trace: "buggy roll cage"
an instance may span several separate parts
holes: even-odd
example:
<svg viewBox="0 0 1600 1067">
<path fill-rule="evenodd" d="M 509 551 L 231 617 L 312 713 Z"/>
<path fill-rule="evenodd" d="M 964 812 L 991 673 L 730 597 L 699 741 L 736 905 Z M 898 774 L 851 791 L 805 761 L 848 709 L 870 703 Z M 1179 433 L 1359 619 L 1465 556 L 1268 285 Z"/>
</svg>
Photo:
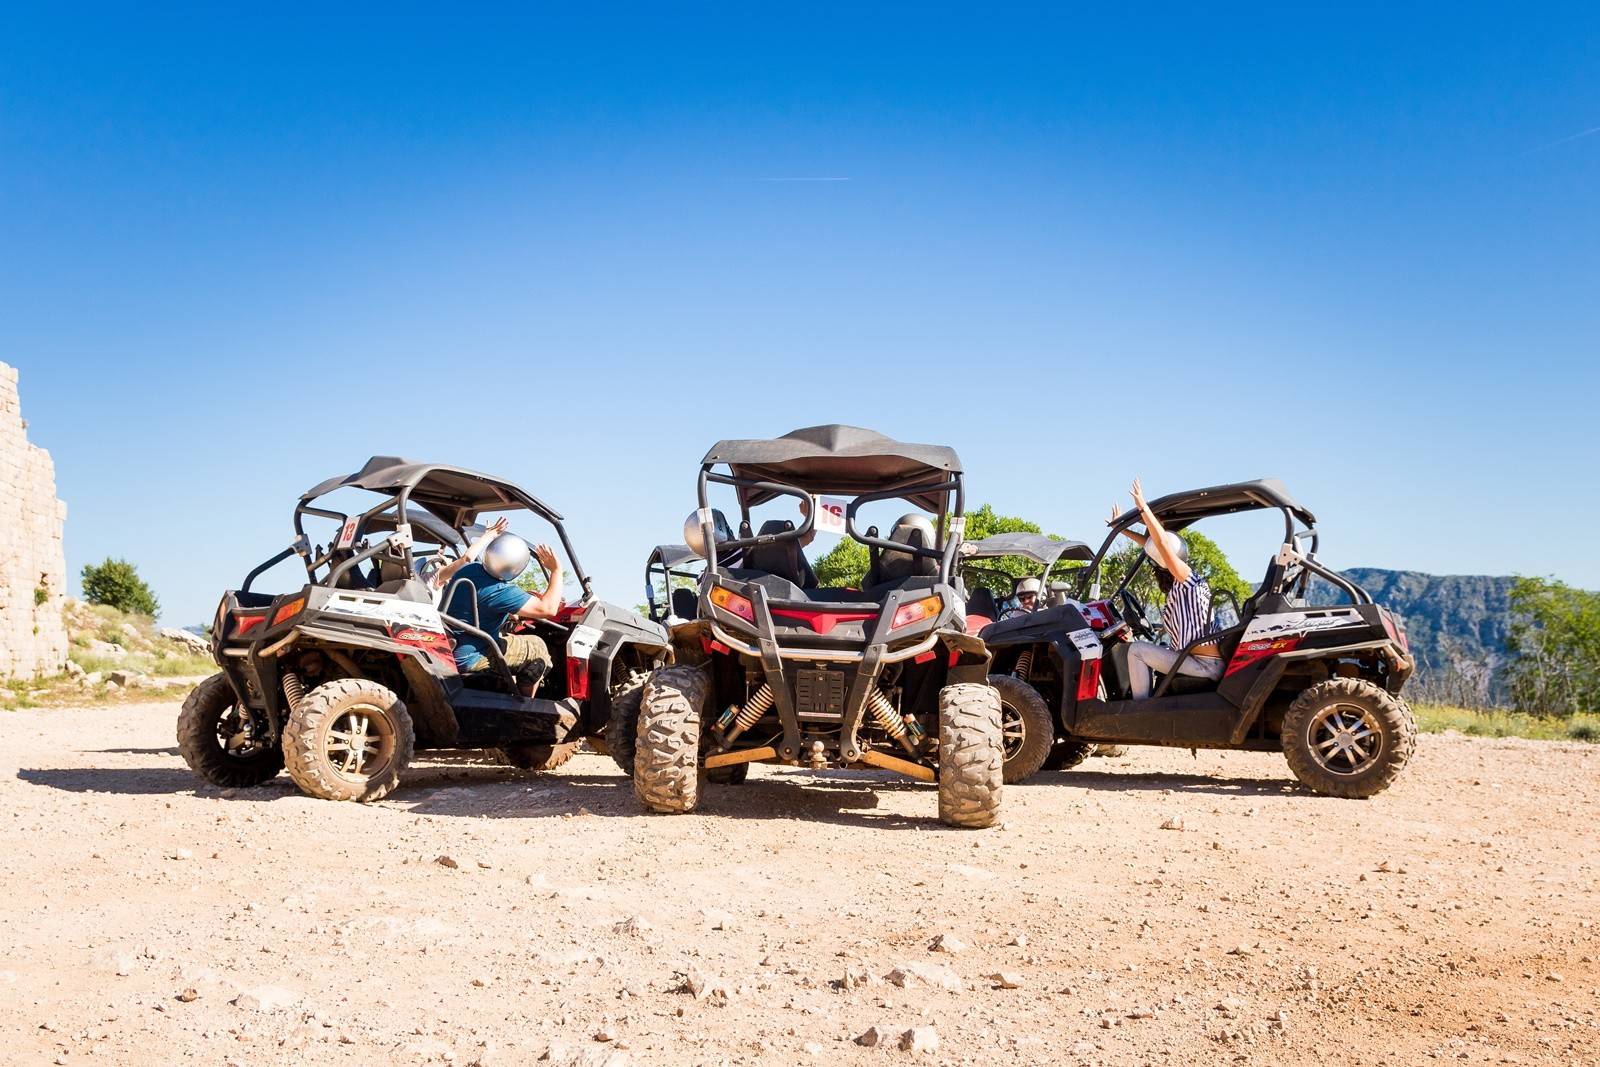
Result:
<svg viewBox="0 0 1600 1067">
<path fill-rule="evenodd" d="M 915 476 L 883 488 L 854 496 L 845 512 L 846 535 L 870 548 L 939 559 L 941 584 L 949 583 L 964 524 L 964 484 L 962 472 L 956 471 L 935 481 L 926 481 L 926 475 Z M 716 472 L 714 462 L 704 462 L 700 471 L 697 486 L 702 537 L 708 548 L 706 574 L 719 569 L 719 556 L 745 550 L 750 547 L 800 539 L 814 528 L 814 496 L 831 491 L 825 482 L 804 486 Z M 935 547 L 914 547 L 878 536 L 875 525 L 862 532 L 854 520 L 861 505 L 879 500 L 902 498 L 920 508 L 917 497 L 938 497 Z M 792 496 L 808 505 L 799 526 L 771 535 L 746 534 L 750 527 L 751 497 L 757 493 L 761 502 L 780 496 Z M 709 505 L 708 488 L 711 484 L 729 485 L 739 490 L 741 516 L 740 536 L 719 542 L 715 537 L 713 510 Z"/>
<path fill-rule="evenodd" d="M 646 603 L 651 615 L 660 607 L 671 609 L 672 581 L 674 577 L 697 582 L 701 573 L 685 569 L 688 563 L 706 563 L 704 559 L 685 545 L 672 544 L 655 546 L 646 562 Z M 653 577 L 658 571 L 663 577 L 663 591 L 667 601 L 664 605 L 657 605 Z"/>
<path fill-rule="evenodd" d="M 1284 540 L 1272 567 L 1277 573 L 1274 592 L 1285 592 L 1297 586 L 1300 597 L 1305 595 L 1311 575 L 1316 574 L 1346 593 L 1354 604 L 1373 604 L 1372 597 L 1365 589 L 1315 559 L 1319 541 L 1314 514 L 1292 499 L 1286 487 L 1276 479 L 1261 479 L 1169 494 L 1147 504 L 1166 529 L 1176 533 L 1207 517 L 1257 510 L 1280 510 L 1285 524 Z M 1123 532 L 1143 521 L 1138 509 L 1131 509 L 1112 520 L 1107 537 L 1079 578 L 1078 599 L 1098 599 L 1099 565 Z M 1146 555 L 1140 552 L 1112 596 L 1124 590 L 1145 563 Z M 1310 545 L 1302 551 L 1299 543 L 1308 540 Z"/>
<path fill-rule="evenodd" d="M 380 556 L 403 566 L 410 574 L 414 560 L 412 518 L 423 528 L 428 540 L 439 541 L 437 528 L 419 517 L 423 512 L 458 534 L 482 510 L 524 509 L 547 521 L 555 530 L 587 601 L 593 596 L 590 579 L 583 570 L 559 513 L 511 482 L 450 465 L 417 463 L 392 457 L 374 457 L 356 474 L 328 479 L 303 494 L 294 511 L 295 542 L 248 573 L 240 590 L 247 593 L 258 576 L 296 553 L 303 558 L 311 584 L 334 586 L 343 575 L 366 561 Z M 359 488 L 388 497 L 366 511 L 353 515 L 314 506 L 312 502 L 342 487 Z M 303 528 L 306 514 L 339 522 L 341 534 L 318 556 Z M 355 549 L 363 535 L 381 527 L 393 531 L 387 539 L 359 550 Z M 329 572 L 319 581 L 315 571 L 327 565 Z"/>
</svg>

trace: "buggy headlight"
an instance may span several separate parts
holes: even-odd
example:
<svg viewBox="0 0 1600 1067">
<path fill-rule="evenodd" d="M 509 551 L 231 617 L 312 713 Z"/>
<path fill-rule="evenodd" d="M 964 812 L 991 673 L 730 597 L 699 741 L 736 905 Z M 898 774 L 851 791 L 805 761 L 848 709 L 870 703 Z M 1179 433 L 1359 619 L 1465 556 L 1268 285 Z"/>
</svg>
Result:
<svg viewBox="0 0 1600 1067">
<path fill-rule="evenodd" d="M 755 619 L 752 603 L 749 599 L 723 587 L 714 586 L 709 594 L 712 604 L 753 624 Z"/>
<path fill-rule="evenodd" d="M 934 595 L 900 606 L 895 612 L 891 620 L 891 631 L 936 617 L 942 612 L 943 604 L 941 596 Z"/>
</svg>

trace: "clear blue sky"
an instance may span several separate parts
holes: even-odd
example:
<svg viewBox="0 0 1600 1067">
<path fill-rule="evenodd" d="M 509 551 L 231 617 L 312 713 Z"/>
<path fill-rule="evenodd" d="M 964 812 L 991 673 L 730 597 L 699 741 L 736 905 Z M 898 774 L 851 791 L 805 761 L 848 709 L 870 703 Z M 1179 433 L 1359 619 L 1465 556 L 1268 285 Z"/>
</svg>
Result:
<svg viewBox="0 0 1600 1067">
<path fill-rule="evenodd" d="M 1595 405 L 1600 386 L 1600 17 L 1593 6 L 1449 6 L 1255 10 L 946 14 L 919 4 L 876 14 L 647 16 L 310 19 L 76 14 L 47 24 L 12 11 L 0 31 L 0 358 L 19 367 L 32 438 L 52 450 L 68 504 L 68 568 L 114 553 L 138 562 L 175 622 L 200 622 L 249 566 L 285 543 L 295 494 L 382 451 L 454 461 L 519 478 L 568 513 L 581 556 L 611 599 L 637 601 L 646 548 L 674 536 L 692 502 L 694 464 L 711 441 L 839 420 L 960 448 L 977 498 L 1082 539 L 1098 539 L 1109 503 L 1138 472 L 1152 493 L 1267 474 L 1280 476 L 1321 515 L 1328 561 L 1456 573 L 1548 573 L 1598 588 Z M 1270 545 L 1229 545 L 1254 577 Z"/>
</svg>

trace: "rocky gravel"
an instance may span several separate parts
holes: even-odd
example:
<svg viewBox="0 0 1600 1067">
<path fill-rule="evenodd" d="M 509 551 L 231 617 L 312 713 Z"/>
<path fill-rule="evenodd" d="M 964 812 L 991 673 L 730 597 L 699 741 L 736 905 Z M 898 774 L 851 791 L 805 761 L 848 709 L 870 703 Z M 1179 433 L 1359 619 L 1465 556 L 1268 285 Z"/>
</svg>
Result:
<svg viewBox="0 0 1600 1067">
<path fill-rule="evenodd" d="M 744 786 L 711 788 L 697 815 L 646 817 L 607 757 L 583 754 L 554 776 L 535 776 L 454 756 L 421 760 L 389 800 L 367 807 L 305 799 L 284 776 L 262 789 L 222 791 L 191 778 L 172 744 L 176 703 L 0 714 L 0 817 L 6 850 L 0 886 L 0 1063 L 122 1063 L 787 1064 L 1593 1063 L 1600 1059 L 1600 747 L 1424 735 L 1412 767 L 1389 793 L 1366 803 L 1321 799 L 1296 788 L 1280 756 L 1142 749 L 1007 789 L 1003 827 L 964 832 L 939 825 L 931 788 L 879 775 L 756 768 Z"/>
</svg>

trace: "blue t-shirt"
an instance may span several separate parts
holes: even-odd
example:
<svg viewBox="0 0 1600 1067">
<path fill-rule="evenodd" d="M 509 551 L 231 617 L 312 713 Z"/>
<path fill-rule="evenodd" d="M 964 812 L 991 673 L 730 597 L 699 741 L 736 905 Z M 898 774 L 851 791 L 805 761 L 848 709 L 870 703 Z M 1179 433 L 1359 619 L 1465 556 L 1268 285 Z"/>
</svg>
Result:
<svg viewBox="0 0 1600 1067">
<path fill-rule="evenodd" d="M 501 626 L 507 617 L 522 608 L 532 596 L 512 583 L 495 578 L 479 563 L 473 562 L 461 569 L 450 581 L 451 586 L 465 578 L 476 591 L 479 629 L 497 637 Z M 481 639 L 475 635 L 451 630 L 456 642 L 455 657 L 458 668 L 468 670 L 476 668 L 487 655 Z M 446 609 L 447 614 L 464 622 L 473 623 L 472 591 L 463 585 L 454 592 Z"/>
</svg>

